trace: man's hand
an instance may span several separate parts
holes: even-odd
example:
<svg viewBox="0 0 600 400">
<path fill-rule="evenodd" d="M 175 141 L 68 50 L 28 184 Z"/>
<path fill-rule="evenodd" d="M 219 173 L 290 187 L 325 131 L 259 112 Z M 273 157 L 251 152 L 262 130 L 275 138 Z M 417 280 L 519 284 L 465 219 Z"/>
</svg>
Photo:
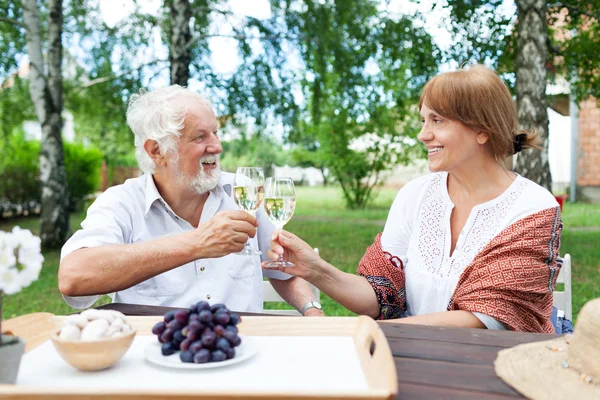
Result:
<svg viewBox="0 0 600 400">
<path fill-rule="evenodd" d="M 256 218 L 243 211 L 223 211 L 218 213 L 206 223 L 200 224 L 194 233 L 194 247 L 199 258 L 218 258 L 233 253 L 241 251 L 249 238 L 255 236 L 258 224 Z"/>
<path fill-rule="evenodd" d="M 317 308 L 309 308 L 304 314 L 304 316 L 308 317 L 317 316 L 325 316 L 325 315 L 322 310 L 318 310 Z"/>
</svg>

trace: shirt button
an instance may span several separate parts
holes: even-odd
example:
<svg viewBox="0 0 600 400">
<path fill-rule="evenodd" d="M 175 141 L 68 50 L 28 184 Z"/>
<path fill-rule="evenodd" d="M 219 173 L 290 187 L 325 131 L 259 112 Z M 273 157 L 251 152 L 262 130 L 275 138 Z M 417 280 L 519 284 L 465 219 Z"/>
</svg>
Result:
<svg viewBox="0 0 600 400">
<path fill-rule="evenodd" d="M 206 296 L 207 299 L 210 299 L 211 297 L 210 293 L 209 295 L 208 293 Z"/>
<path fill-rule="evenodd" d="M 202 265 L 200 268 L 200 271 L 204 271 L 205 269 L 204 265 L 203 267 Z"/>
</svg>

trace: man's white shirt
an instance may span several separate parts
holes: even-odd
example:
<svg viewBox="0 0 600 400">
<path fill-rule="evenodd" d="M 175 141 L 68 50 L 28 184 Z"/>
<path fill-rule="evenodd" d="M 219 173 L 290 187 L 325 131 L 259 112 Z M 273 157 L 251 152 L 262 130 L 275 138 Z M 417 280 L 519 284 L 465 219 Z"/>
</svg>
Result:
<svg viewBox="0 0 600 400">
<path fill-rule="evenodd" d="M 277 228 L 268 220 L 262 207 L 256 215 L 259 225 L 257 235 L 250 240 L 251 246 L 262 250 L 263 256 L 241 256 L 232 254 L 219 258 L 197 260 L 158 275 L 127 289 L 114 293 L 108 293 L 114 302 L 153 305 L 187 307 L 201 300 L 211 303 L 224 303 L 229 308 L 236 311 L 260 312 L 263 308 L 263 276 L 279 279 L 289 279 L 290 275 L 276 271 L 261 270 L 260 262 L 270 247 L 271 234 Z M 175 214 L 158 192 L 151 174 L 147 174 L 140 177 L 127 180 L 124 184 L 113 187 L 102 193 L 88 209 L 86 219 L 81 223 L 82 228 L 69 239 L 62 248 L 61 259 L 78 249 L 113 244 L 130 244 L 150 241 L 164 236 L 182 233 L 195 229 L 192 225 Z M 210 193 L 202 211 L 200 223 L 205 223 L 219 211 L 239 209 L 232 198 L 233 174 L 222 172 L 220 184 Z M 88 308 L 100 297 L 100 295 L 75 297 L 63 296 L 66 302 L 73 308 Z M 144 265 L 131 266 L 142 270 Z"/>
</svg>

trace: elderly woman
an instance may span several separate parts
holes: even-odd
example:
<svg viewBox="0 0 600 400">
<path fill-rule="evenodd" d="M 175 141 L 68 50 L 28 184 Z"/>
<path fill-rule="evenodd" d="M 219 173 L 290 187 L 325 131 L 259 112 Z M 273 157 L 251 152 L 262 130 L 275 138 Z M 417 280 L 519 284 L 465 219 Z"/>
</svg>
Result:
<svg viewBox="0 0 600 400">
<path fill-rule="evenodd" d="M 285 272 L 305 278 L 351 311 L 381 319 L 403 318 L 397 322 L 421 324 L 554 333 L 550 318 L 552 307 L 552 295 L 559 269 L 556 262 L 562 225 L 557 202 L 548 190 L 504 168 L 505 157 L 538 145 L 537 133 L 518 130 L 515 104 L 507 87 L 494 72 L 481 65 L 441 74 L 425 84 L 419 105 L 423 126 L 417 138 L 427 147 L 431 174 L 408 183 L 399 192 L 391 208 L 384 230 L 367 250 L 358 267 L 359 276 L 342 272 L 319 258 L 305 242 L 286 231 L 274 237 L 270 257 L 283 254 L 297 266 L 285 268 Z"/>
</svg>

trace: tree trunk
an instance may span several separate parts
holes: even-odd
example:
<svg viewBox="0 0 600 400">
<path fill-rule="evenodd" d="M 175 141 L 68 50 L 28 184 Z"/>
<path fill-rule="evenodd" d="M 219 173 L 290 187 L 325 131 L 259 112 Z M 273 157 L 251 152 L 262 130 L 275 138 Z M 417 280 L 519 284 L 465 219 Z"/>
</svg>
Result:
<svg viewBox="0 0 600 400">
<path fill-rule="evenodd" d="M 177 84 L 183 86 L 187 86 L 189 78 L 189 68 L 191 61 L 191 48 L 189 44 L 191 39 L 190 27 L 191 11 L 189 0 L 171 0 L 170 5 L 171 22 L 170 31 L 170 36 L 169 59 L 171 68 L 170 70 L 171 84 Z"/>
<path fill-rule="evenodd" d="M 548 159 L 548 120 L 546 96 L 545 97 L 546 81 L 547 41 L 546 4 L 545 0 L 516 0 L 518 11 L 517 27 L 518 37 L 518 47 L 516 65 L 516 90 L 519 124 L 526 128 L 539 128 L 542 141 L 542 150 L 531 149 L 525 150 L 518 154 L 516 158 L 515 170 L 520 174 L 537 183 L 551 191 L 552 181 Z"/>
<path fill-rule="evenodd" d="M 69 233 L 69 222 L 67 184 L 61 133 L 62 123 L 61 113 L 62 109 L 62 44 L 61 40 L 62 32 L 62 0 L 49 0 L 48 5 L 49 14 L 48 21 L 48 67 L 46 76 L 42 51 L 41 23 L 36 0 L 24 0 L 23 5 L 27 44 L 30 61 L 30 93 L 42 130 L 40 161 L 41 203 L 41 221 L 40 236 L 43 248 L 58 248 L 63 244 Z"/>
</svg>

